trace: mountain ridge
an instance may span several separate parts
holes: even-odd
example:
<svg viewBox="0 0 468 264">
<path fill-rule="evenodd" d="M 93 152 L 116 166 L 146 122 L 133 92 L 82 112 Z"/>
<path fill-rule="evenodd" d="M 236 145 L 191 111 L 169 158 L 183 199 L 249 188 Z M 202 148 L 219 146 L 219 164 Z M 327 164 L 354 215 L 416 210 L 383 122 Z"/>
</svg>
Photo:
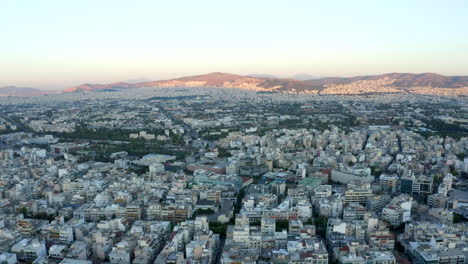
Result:
<svg viewBox="0 0 468 264">
<path fill-rule="evenodd" d="M 0 96 L 29 96 L 38 95 L 44 93 L 44 91 L 39 89 L 28 87 L 19 87 L 11 85 L 10 86 L 6 86 L 0 87 Z"/>
<path fill-rule="evenodd" d="M 139 83 L 118 82 L 106 84 L 97 84 L 87 83 L 65 89 L 61 93 L 80 92 L 88 92 L 121 89 L 130 89 L 144 87 L 209 87 L 230 88 L 259 91 L 266 91 L 283 93 L 318 94 L 324 95 L 331 94 L 341 94 L 345 95 L 383 93 L 397 93 L 451 95 L 468 95 L 468 76 L 446 76 L 434 73 L 398 73 L 394 72 L 376 75 L 369 75 L 350 77 L 328 77 L 309 80 L 300 80 L 292 78 L 281 78 L 271 77 L 267 75 L 259 76 L 246 75 L 246 76 L 228 73 L 213 72 L 207 74 L 188 76 L 164 80 L 137 82 Z M 23 96 L 43 94 L 47 92 L 32 88 L 29 90 L 15 91 L 13 86 L 9 86 L 9 93 L 0 91 L 0 95 L 12 95 Z"/>
<path fill-rule="evenodd" d="M 421 73 L 417 74 L 411 73 L 400 73 L 394 72 L 392 73 L 388 73 L 377 75 L 369 75 L 350 77 L 329 77 L 311 80 L 306 80 L 306 82 L 314 82 L 319 81 L 322 83 L 327 83 L 329 84 L 335 82 L 339 84 L 343 84 L 361 80 L 373 80 L 387 78 L 391 78 L 396 79 L 395 86 L 400 87 L 423 86 L 428 86 L 446 88 L 457 88 L 464 87 L 468 86 L 468 76 L 446 76 L 435 73 Z"/>
<path fill-rule="evenodd" d="M 164 80 L 152 81 L 133 84 L 125 83 L 102 84 L 79 86 L 65 90 L 64 92 L 77 91 L 87 91 L 103 89 L 118 88 L 159 87 L 216 87 L 231 88 L 262 91 L 270 91 L 284 93 L 327 94 L 356 94 L 379 93 L 408 93 L 431 94 L 464 94 L 468 93 L 465 88 L 468 88 L 468 76 L 446 76 L 434 73 L 388 73 L 377 75 L 370 75 L 351 77 L 330 77 L 308 80 L 299 80 L 291 78 L 274 78 L 267 76 L 255 76 L 249 75 L 245 76 L 228 73 L 216 72 L 211 73 Z M 463 90 L 450 90 L 459 88 Z"/>
</svg>

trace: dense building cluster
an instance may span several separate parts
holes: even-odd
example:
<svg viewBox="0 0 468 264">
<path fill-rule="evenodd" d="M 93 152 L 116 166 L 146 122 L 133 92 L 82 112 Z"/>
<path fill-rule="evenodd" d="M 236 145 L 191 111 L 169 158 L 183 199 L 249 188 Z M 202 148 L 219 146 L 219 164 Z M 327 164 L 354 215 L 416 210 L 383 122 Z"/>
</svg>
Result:
<svg viewBox="0 0 468 264">
<path fill-rule="evenodd" d="M 0 98 L 0 263 L 136 263 L 140 264 L 163 263 L 297 263 L 389 264 L 396 263 L 468 263 L 468 105 L 465 97 L 438 97 L 409 95 L 345 97 L 312 95 L 258 94 L 254 92 L 203 88 L 197 89 L 144 89 L 130 96 L 128 92 L 63 94 L 26 98 Z"/>
</svg>

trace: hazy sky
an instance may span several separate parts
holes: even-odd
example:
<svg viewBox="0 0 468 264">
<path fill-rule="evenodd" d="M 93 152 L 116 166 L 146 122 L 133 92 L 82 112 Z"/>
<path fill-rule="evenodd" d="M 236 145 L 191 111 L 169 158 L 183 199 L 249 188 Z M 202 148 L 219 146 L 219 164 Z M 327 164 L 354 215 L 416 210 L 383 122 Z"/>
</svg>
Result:
<svg viewBox="0 0 468 264">
<path fill-rule="evenodd" d="M 102 83 L 140 78 L 160 79 L 218 71 L 242 74 L 262 73 L 283 76 L 305 73 L 317 76 L 344 76 L 398 72 L 435 72 L 448 75 L 468 75 L 468 0 L 345 0 L 341 1 L 247 0 L 185 0 L 124 0 L 6 0 L 0 2 L 0 86 L 13 85 L 55 89 L 68 87 L 86 82 Z"/>
</svg>

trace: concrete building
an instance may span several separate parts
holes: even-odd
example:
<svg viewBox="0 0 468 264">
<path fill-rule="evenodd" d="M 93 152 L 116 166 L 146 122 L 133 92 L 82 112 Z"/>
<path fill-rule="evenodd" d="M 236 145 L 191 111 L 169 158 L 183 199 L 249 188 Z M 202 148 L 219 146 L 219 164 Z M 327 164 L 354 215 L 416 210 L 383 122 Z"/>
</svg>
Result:
<svg viewBox="0 0 468 264">
<path fill-rule="evenodd" d="M 0 254 L 0 263 L 11 264 L 15 264 L 17 263 L 17 259 L 16 254 L 8 253 L 5 252 Z"/>
<path fill-rule="evenodd" d="M 11 247 L 11 252 L 15 253 L 18 259 L 18 260 L 27 261 L 31 261 L 37 258 L 46 257 L 47 255 L 45 242 L 41 242 L 37 239 L 23 239 Z"/>
<path fill-rule="evenodd" d="M 352 184 L 352 183 L 348 184 L 348 188 L 345 192 L 345 198 L 344 200 L 345 204 L 354 203 L 358 203 L 362 205 L 366 205 L 367 201 L 368 198 L 372 196 L 372 191 L 369 184 L 360 182 L 360 183 L 356 184 Z"/>
<path fill-rule="evenodd" d="M 384 193 L 396 193 L 400 185 L 399 184 L 399 177 L 396 175 L 391 175 L 383 174 L 379 177 L 380 183 L 380 187 Z"/>
<path fill-rule="evenodd" d="M 374 180 L 374 176 L 371 175 L 371 171 L 370 168 L 349 168 L 345 169 L 342 169 L 338 170 L 334 169 L 331 171 L 331 177 L 332 181 L 340 183 L 347 184 L 354 181 L 360 181 L 368 183 L 372 183 Z"/>
</svg>

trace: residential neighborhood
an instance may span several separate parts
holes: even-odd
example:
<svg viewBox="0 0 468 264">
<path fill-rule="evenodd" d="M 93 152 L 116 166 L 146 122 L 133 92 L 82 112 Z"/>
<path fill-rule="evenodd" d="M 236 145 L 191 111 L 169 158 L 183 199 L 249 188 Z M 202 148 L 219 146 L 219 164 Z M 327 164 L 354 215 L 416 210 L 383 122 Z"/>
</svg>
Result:
<svg viewBox="0 0 468 264">
<path fill-rule="evenodd" d="M 468 100 L 464 97 L 436 97 L 421 95 L 343 96 L 268 94 L 246 91 L 203 88 L 181 90 L 161 88 L 141 90 L 130 98 L 128 92 L 63 94 L 24 98 L 0 98 L 0 263 L 110 263 L 115 264 L 194 263 L 313 263 L 317 264 L 468 263 Z"/>
</svg>

